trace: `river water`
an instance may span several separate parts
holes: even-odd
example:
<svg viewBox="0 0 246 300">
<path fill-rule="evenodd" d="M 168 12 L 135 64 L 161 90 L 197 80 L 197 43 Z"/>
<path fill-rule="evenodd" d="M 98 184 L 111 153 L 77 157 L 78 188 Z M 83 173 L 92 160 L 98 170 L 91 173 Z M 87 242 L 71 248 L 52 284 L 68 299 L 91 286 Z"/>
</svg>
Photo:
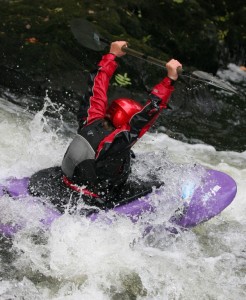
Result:
<svg viewBox="0 0 246 300">
<path fill-rule="evenodd" d="M 124 217 L 114 216 L 114 224 L 92 223 L 80 217 L 66 214 L 53 223 L 50 229 L 45 231 L 36 226 L 35 213 L 15 204 L 8 196 L 4 196 L 0 204 L 1 215 L 11 218 L 20 216 L 30 221 L 27 228 L 17 233 L 13 239 L 0 238 L 0 299 L 54 299 L 84 299 L 112 300 L 127 299 L 224 299 L 246 299 L 246 186 L 246 152 L 216 151 L 214 147 L 204 144 L 190 144 L 173 139 L 162 133 L 147 133 L 134 149 L 137 159 L 133 172 L 143 177 L 150 172 L 159 172 L 167 184 L 166 196 L 157 215 L 145 216 L 141 222 L 134 224 Z M 2 98 L 0 100 L 0 159 L 1 163 L 0 180 L 13 175 L 18 177 L 29 176 L 40 169 L 60 164 L 66 148 L 76 130 L 76 122 L 63 122 L 61 107 L 54 106 L 47 97 L 44 101 L 44 108 L 35 114 Z M 192 175 L 191 171 L 193 164 L 222 171 L 233 177 L 237 184 L 238 190 L 235 200 L 221 214 L 191 230 L 171 234 L 165 230 L 165 224 L 177 207 L 176 195 L 178 182 L 181 177 Z M 151 234 L 143 237 L 144 224 L 151 222 L 155 229 Z M 59 117 L 53 119 L 54 114 Z"/>
</svg>

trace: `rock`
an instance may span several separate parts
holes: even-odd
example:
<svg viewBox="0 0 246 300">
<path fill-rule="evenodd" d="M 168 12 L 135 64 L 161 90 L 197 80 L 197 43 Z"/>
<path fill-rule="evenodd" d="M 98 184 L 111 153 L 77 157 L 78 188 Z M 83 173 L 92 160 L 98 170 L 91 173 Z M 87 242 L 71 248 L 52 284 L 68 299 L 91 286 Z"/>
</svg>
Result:
<svg viewBox="0 0 246 300">
<path fill-rule="evenodd" d="M 52 101 L 63 104 L 68 109 L 75 112 L 77 103 L 85 87 L 88 71 L 93 68 L 103 54 L 85 48 L 78 44 L 70 29 L 70 21 L 74 18 L 85 18 L 97 25 L 98 30 L 106 39 L 115 40 L 123 39 L 127 40 L 132 48 L 164 61 L 174 57 L 182 61 L 186 71 L 190 69 L 199 69 L 213 73 L 229 63 L 245 65 L 245 60 L 242 49 L 245 49 L 245 20 L 242 0 L 235 1 L 221 0 L 208 4 L 206 0 L 183 1 L 171 0 L 159 1 L 129 0 L 124 2 L 117 0 L 110 0 L 106 3 L 99 0 L 92 1 L 62 0 L 35 0 L 35 6 L 31 0 L 23 0 L 13 1 L 0 0 L 1 4 L 0 17 L 0 53 L 1 57 L 0 66 L 1 75 L 0 80 L 0 92 L 8 89 L 19 96 L 28 95 L 41 100 L 33 102 L 32 109 L 39 109 L 43 99 L 47 92 Z M 126 88 L 115 85 L 110 86 L 109 99 L 115 98 L 124 95 L 140 100 L 147 98 L 147 91 L 165 75 L 165 70 L 129 56 L 120 59 L 120 68 L 116 71 L 122 75 L 126 73 L 132 83 Z M 179 100 L 184 91 L 184 87 L 180 83 L 176 96 L 172 100 L 173 110 L 165 115 L 167 122 L 181 113 L 197 115 L 201 114 L 202 103 L 193 98 L 193 107 L 187 106 Z M 189 134 L 189 129 L 194 127 L 194 122 L 191 118 L 185 120 L 184 130 Z M 202 112 L 204 118 L 212 119 L 215 115 L 206 107 Z M 207 128 L 213 128 L 213 123 L 206 122 Z M 196 118 L 197 122 L 205 123 L 203 119 Z M 214 113 L 219 115 L 217 107 Z M 179 126 L 177 121 L 174 126 Z"/>
</svg>

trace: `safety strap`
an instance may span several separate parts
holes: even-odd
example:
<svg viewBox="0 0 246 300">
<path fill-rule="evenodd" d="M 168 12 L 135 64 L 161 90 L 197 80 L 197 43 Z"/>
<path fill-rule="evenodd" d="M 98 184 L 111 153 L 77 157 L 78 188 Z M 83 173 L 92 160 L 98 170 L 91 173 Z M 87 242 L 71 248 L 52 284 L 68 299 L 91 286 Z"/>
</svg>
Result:
<svg viewBox="0 0 246 300">
<path fill-rule="evenodd" d="M 89 196 L 96 198 L 98 198 L 100 197 L 96 194 L 88 190 L 83 187 L 81 187 L 73 183 L 65 176 L 62 177 L 64 184 L 70 188 L 75 191 L 83 194 Z"/>
</svg>

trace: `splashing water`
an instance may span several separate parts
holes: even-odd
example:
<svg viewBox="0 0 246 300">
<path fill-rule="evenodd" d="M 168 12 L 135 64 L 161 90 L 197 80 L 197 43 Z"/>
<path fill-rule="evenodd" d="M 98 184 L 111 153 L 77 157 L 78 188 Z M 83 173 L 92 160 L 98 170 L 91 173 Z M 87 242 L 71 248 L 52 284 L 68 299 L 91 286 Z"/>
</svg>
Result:
<svg viewBox="0 0 246 300">
<path fill-rule="evenodd" d="M 1 259 L 0 264 L 0 298 L 4 300 L 11 299 L 114 299 L 244 299 L 246 295 L 245 268 L 246 225 L 245 218 L 246 208 L 245 203 L 246 153 L 226 152 L 218 152 L 211 146 L 198 144 L 190 145 L 174 140 L 163 134 L 147 134 L 134 148 L 137 157 L 133 169 L 133 174 L 145 178 L 153 174 L 165 182 L 166 196 L 160 203 L 158 213 L 144 216 L 138 223 L 134 224 L 125 217 L 110 215 L 114 220 L 112 225 L 102 222 L 93 223 L 76 215 L 65 214 L 54 222 L 49 230 L 38 229 L 36 221 L 43 211 L 29 212 L 26 206 L 18 206 L 6 195 L 1 203 L 1 214 L 10 219 L 15 215 L 30 221 L 30 226 L 18 232 L 12 240 L 2 238 L 0 244 Z M 59 164 L 70 141 L 71 129 L 74 133 L 77 129 L 70 124 L 65 124 L 61 116 L 57 119 L 52 118 L 53 112 L 60 116 L 60 110 L 46 97 L 43 109 L 34 115 L 1 99 L 0 115 L 1 153 L 1 167 L 0 180 L 12 176 L 22 177 L 29 176 L 38 170 Z M 234 202 L 219 216 L 189 231 L 179 231 L 173 234 L 164 230 L 165 225 L 178 205 L 175 196 L 179 194 L 178 190 L 181 182 L 195 174 L 202 174 L 203 166 L 216 169 L 227 173 L 235 179 L 238 185 L 238 193 Z M 144 227 L 150 223 L 153 227 L 151 233 L 143 237 Z"/>
</svg>

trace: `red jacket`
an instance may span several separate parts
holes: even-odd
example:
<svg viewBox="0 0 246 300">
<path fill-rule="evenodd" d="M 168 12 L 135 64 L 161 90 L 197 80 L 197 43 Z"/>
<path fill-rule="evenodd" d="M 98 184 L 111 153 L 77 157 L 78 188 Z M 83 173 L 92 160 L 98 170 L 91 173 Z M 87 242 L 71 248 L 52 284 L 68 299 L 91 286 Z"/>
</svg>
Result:
<svg viewBox="0 0 246 300">
<path fill-rule="evenodd" d="M 114 54 L 105 54 L 99 63 L 97 69 L 90 74 L 88 82 L 88 88 L 82 99 L 78 114 L 79 126 L 78 134 L 90 145 L 94 152 L 94 157 L 92 160 L 93 152 L 91 152 L 90 159 L 86 159 L 82 161 L 76 160 L 73 171 L 70 167 L 71 172 L 63 173 L 74 182 L 81 185 L 85 184 L 95 191 L 99 190 L 94 187 L 100 185 L 101 189 L 109 188 L 107 186 L 120 184 L 126 180 L 130 172 L 130 149 L 139 138 L 148 130 L 158 117 L 163 109 L 167 107 L 168 100 L 174 88 L 171 84 L 171 80 L 167 77 L 153 88 L 143 109 L 132 117 L 129 123 L 120 128 L 109 132 L 102 128 L 102 124 L 108 104 L 107 93 L 110 80 L 117 67 Z M 71 156 L 72 151 L 67 151 L 64 158 Z M 71 157 L 65 162 L 71 161 Z M 63 167 L 63 171 L 67 168 Z"/>
</svg>

